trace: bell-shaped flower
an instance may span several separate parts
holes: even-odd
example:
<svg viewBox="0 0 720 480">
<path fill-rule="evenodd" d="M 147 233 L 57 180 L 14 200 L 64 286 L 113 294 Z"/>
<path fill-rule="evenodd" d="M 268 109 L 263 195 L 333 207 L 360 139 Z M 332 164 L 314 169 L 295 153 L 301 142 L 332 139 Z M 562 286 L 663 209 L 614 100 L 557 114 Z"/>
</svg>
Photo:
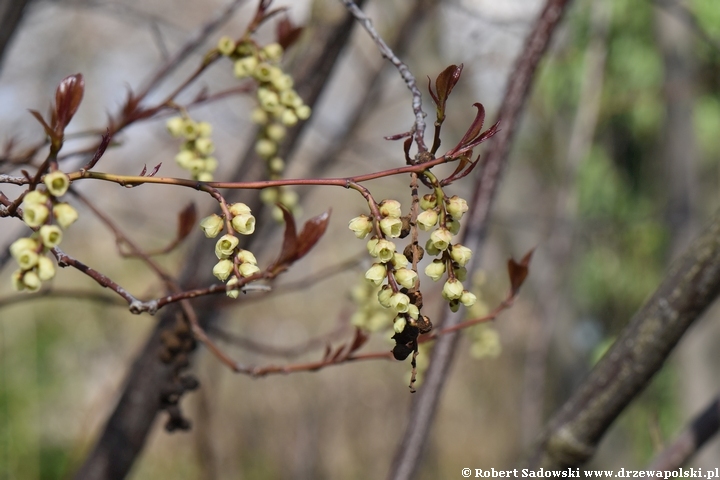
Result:
<svg viewBox="0 0 720 480">
<path fill-rule="evenodd" d="M 226 234 L 221 237 L 217 242 L 215 248 L 215 253 L 218 259 L 225 259 L 233 255 L 235 249 L 239 243 L 238 238 L 232 235 Z"/>
</svg>

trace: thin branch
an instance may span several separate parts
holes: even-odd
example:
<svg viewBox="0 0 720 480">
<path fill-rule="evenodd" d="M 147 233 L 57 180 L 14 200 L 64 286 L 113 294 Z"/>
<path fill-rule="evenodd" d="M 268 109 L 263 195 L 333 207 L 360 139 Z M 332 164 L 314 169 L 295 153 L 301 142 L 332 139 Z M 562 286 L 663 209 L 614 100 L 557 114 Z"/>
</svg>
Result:
<svg viewBox="0 0 720 480">
<path fill-rule="evenodd" d="M 402 62 L 380 36 L 373 26 L 372 22 L 356 4 L 351 0 L 341 0 L 348 10 L 365 29 L 378 47 L 383 57 L 389 60 L 397 69 L 406 84 L 412 95 L 412 107 L 415 118 L 414 126 L 412 130 L 417 147 L 419 152 L 427 152 L 427 148 L 424 142 L 425 120 L 426 113 L 422 109 L 422 95 L 419 89 L 415 78 L 410 71 L 406 64 Z"/>
<path fill-rule="evenodd" d="M 676 437 L 674 441 L 658 454 L 649 465 L 646 470 L 663 471 L 671 471 L 683 466 L 720 430 L 720 396 L 716 396 L 701 413 L 696 416 L 680 434 Z"/>
<path fill-rule="evenodd" d="M 552 36 L 569 5 L 571 0 L 548 0 L 526 41 L 512 74 L 498 115 L 502 120 L 501 128 L 491 141 L 480 178 L 475 187 L 475 191 L 468 214 L 467 227 L 460 243 L 474 250 L 473 260 L 465 267 L 471 272 L 476 264 L 487 233 L 491 206 L 504 170 L 513 137 L 523 110 L 523 106 L 532 86 L 536 69 L 546 50 Z M 434 347 L 430 364 L 422 387 L 415 398 L 409 415 L 408 424 L 402 440 L 397 449 L 389 477 L 393 480 L 408 480 L 412 478 L 421 460 L 444 386 L 453 362 L 459 337 L 456 333 L 442 337 Z M 445 328 L 452 327 L 462 321 L 462 314 L 445 311 L 441 323 Z"/>
</svg>

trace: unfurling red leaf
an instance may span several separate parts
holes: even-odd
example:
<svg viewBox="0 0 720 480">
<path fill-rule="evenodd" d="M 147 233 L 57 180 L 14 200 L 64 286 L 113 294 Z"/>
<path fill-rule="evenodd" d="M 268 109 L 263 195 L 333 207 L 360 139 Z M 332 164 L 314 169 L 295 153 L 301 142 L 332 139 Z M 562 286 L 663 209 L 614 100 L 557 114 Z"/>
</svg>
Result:
<svg viewBox="0 0 720 480">
<path fill-rule="evenodd" d="M 458 81 L 462 72 L 463 64 L 459 65 L 461 66 L 451 65 L 444 70 L 436 79 L 436 90 L 440 105 L 444 108 L 446 102 L 451 92 Z"/>
<path fill-rule="evenodd" d="M 197 213 L 195 204 L 191 202 L 178 214 L 178 225 L 177 240 L 181 241 L 189 235 L 193 231 L 197 218 Z"/>
<path fill-rule="evenodd" d="M 35 110 L 29 110 L 29 111 L 38 121 L 43 127 L 45 132 L 51 139 L 55 139 L 55 133 L 53 130 L 47 123 L 39 112 Z"/>
<path fill-rule="evenodd" d="M 145 176 L 145 175 L 147 171 L 147 166 L 148 165 L 144 164 L 143 168 L 140 173 L 139 176 Z"/>
<path fill-rule="evenodd" d="M 485 115 L 485 110 L 483 105 L 479 103 L 475 103 L 474 105 L 478 110 L 476 116 L 471 125 L 459 143 L 459 145 L 464 147 L 472 143 L 474 139 L 480 135 L 484 123 Z"/>
<path fill-rule="evenodd" d="M 162 166 L 162 162 L 161 162 L 153 168 L 152 172 L 147 176 L 151 177 L 154 177 Z"/>
<path fill-rule="evenodd" d="M 508 270 L 511 286 L 511 296 L 515 296 L 524 282 L 529 272 L 529 265 L 534 249 L 532 249 L 523 257 L 519 263 L 511 258 L 508 261 Z"/>
<path fill-rule="evenodd" d="M 61 134 L 74 116 L 82 100 L 84 93 L 84 80 L 82 74 L 78 73 L 67 77 L 61 81 L 56 91 L 55 106 L 55 113 L 57 120 L 57 125 L 53 125 L 57 134 Z"/>
<path fill-rule="evenodd" d="M 286 225 L 281 253 L 279 257 L 270 269 L 275 274 L 279 273 L 284 270 L 293 263 L 307 254 L 310 249 L 315 245 L 326 231 L 330 215 L 330 211 L 324 213 L 312 218 L 306 222 L 299 236 L 297 234 L 297 229 L 294 218 L 289 210 L 282 204 L 277 205 L 282 211 Z"/>
<path fill-rule="evenodd" d="M 277 42 L 281 45 L 284 50 L 296 42 L 302 32 L 303 27 L 296 27 L 286 16 L 277 23 Z"/>
<path fill-rule="evenodd" d="M 445 109 L 447 100 L 450 94 L 460 77 L 463 67 L 462 63 L 461 66 L 451 65 L 438 75 L 436 79 L 435 86 L 436 92 L 433 92 L 429 81 L 428 87 L 431 96 L 436 105 L 437 120 L 438 124 L 442 124 L 445 117 Z"/>
</svg>

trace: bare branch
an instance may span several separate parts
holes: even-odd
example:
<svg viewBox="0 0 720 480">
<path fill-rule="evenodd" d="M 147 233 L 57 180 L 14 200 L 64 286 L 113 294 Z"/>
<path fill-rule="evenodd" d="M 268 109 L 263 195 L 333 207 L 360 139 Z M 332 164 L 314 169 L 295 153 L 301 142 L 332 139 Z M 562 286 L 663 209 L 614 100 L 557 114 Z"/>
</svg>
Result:
<svg viewBox="0 0 720 480">
<path fill-rule="evenodd" d="M 407 66 L 394 54 L 392 50 L 379 35 L 373 26 L 371 21 L 357 5 L 351 0 L 341 0 L 348 10 L 366 30 L 379 49 L 383 57 L 387 59 L 395 66 L 411 92 L 412 96 L 412 107 L 415 118 L 414 126 L 412 130 L 417 147 L 419 152 L 426 152 L 427 148 L 424 142 L 425 120 L 426 113 L 422 109 L 422 95 L 417 85 L 415 78 L 412 74 Z"/>
</svg>

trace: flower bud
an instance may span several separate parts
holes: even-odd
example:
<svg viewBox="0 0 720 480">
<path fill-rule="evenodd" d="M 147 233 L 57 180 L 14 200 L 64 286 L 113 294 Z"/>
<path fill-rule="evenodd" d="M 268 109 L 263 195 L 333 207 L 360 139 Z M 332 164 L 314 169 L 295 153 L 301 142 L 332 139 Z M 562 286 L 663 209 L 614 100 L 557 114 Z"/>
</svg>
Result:
<svg viewBox="0 0 720 480">
<path fill-rule="evenodd" d="M 29 192 L 23 197 L 23 201 L 25 205 L 38 204 L 45 204 L 48 199 L 47 195 L 37 190 L 34 190 Z"/>
<path fill-rule="evenodd" d="M 198 137 L 205 138 L 209 137 L 211 135 L 212 131 L 212 125 L 208 122 L 205 121 L 197 123 L 197 131 Z"/>
<path fill-rule="evenodd" d="M 247 250 L 239 249 L 237 253 L 237 257 L 240 263 L 247 263 L 257 265 L 257 260 L 253 253 Z"/>
<path fill-rule="evenodd" d="M 425 251 L 430 255 L 434 256 L 439 254 L 440 250 L 436 248 L 434 244 L 431 239 L 428 239 L 425 245 Z"/>
<path fill-rule="evenodd" d="M 274 71 L 275 67 L 265 62 L 260 62 L 262 63 L 258 63 L 252 73 L 252 74 L 258 81 L 263 82 L 269 82 L 274 75 Z"/>
<path fill-rule="evenodd" d="M 22 270 L 28 270 L 34 267 L 38 263 L 39 257 L 38 253 L 33 250 L 21 250 L 15 258 L 19 265 Z"/>
<path fill-rule="evenodd" d="M 215 149 L 213 142 L 210 138 L 204 137 L 196 139 L 194 145 L 197 152 L 201 155 L 206 156 L 211 154 Z"/>
<path fill-rule="evenodd" d="M 278 190 L 275 186 L 270 188 L 267 188 L 262 190 L 260 194 L 260 198 L 264 203 L 268 204 L 272 204 L 276 203 L 278 196 Z"/>
<path fill-rule="evenodd" d="M 53 206 L 53 214 L 57 223 L 61 228 L 66 229 L 73 223 L 77 220 L 78 214 L 76 210 L 70 205 L 66 203 L 58 203 Z"/>
<path fill-rule="evenodd" d="M 269 158 L 277 152 L 277 144 L 273 141 L 268 139 L 262 138 L 257 141 L 255 145 L 255 152 L 260 156 L 264 158 Z"/>
<path fill-rule="evenodd" d="M 462 296 L 464 289 L 462 284 L 459 280 L 455 279 L 450 279 L 443 285 L 442 296 L 447 300 L 453 300 L 458 299 Z"/>
<path fill-rule="evenodd" d="M 229 212 L 234 216 L 245 214 L 250 214 L 251 210 L 249 206 L 244 203 L 239 202 L 235 203 L 229 205 L 228 208 Z"/>
<path fill-rule="evenodd" d="M 200 182 L 209 182 L 213 181 L 213 177 L 214 178 L 212 173 L 206 171 L 202 171 L 195 175 L 194 174 L 194 178 Z"/>
<path fill-rule="evenodd" d="M 244 263 L 239 266 L 239 270 L 242 276 L 247 278 L 259 272 L 260 272 L 260 270 L 258 266 L 254 264 L 250 263 Z"/>
<path fill-rule="evenodd" d="M 32 228 L 38 227 L 43 224 L 44 224 L 47 219 L 49 214 L 49 210 L 45 205 L 39 204 L 32 204 L 24 207 L 24 220 L 27 225 Z"/>
<path fill-rule="evenodd" d="M 386 268 L 383 264 L 375 263 L 369 268 L 365 274 L 365 279 L 377 286 L 381 285 L 387 273 Z"/>
<path fill-rule="evenodd" d="M 417 219 L 417 223 L 420 229 L 426 231 L 430 231 L 437 223 L 439 218 L 438 213 L 434 210 L 425 210 L 418 215 Z"/>
<path fill-rule="evenodd" d="M 56 171 L 45 175 L 45 176 L 43 181 L 47 187 L 50 194 L 57 197 L 64 195 L 69 187 L 70 183 L 69 177 L 65 173 L 61 171 Z"/>
<path fill-rule="evenodd" d="M 293 90 L 291 89 L 281 90 L 279 98 L 282 104 L 288 107 L 293 108 L 297 108 L 303 105 L 303 102 L 300 96 Z"/>
<path fill-rule="evenodd" d="M 277 156 L 272 158 L 268 161 L 268 168 L 271 173 L 279 174 L 282 173 L 285 168 L 285 164 L 284 160 L 280 157 Z"/>
<path fill-rule="evenodd" d="M 395 252 L 391 261 L 393 265 L 396 269 L 406 268 L 409 264 L 409 262 L 407 258 L 404 254 L 401 254 L 396 252 L 396 254 Z"/>
<path fill-rule="evenodd" d="M 453 219 L 446 222 L 446 226 L 452 235 L 457 235 L 460 229 L 460 223 L 457 219 Z"/>
<path fill-rule="evenodd" d="M 221 281 L 225 281 L 230 275 L 233 271 L 233 261 L 226 259 L 221 259 L 213 268 L 213 275 Z"/>
<path fill-rule="evenodd" d="M 226 234 L 221 237 L 217 242 L 215 248 L 215 253 L 218 259 L 224 259 L 230 257 L 233 253 L 239 242 L 238 238 L 230 234 Z"/>
<path fill-rule="evenodd" d="M 226 285 L 228 288 L 226 291 L 226 295 L 231 298 L 236 299 L 238 298 L 239 294 L 239 289 L 229 289 L 232 287 L 238 284 L 239 282 L 238 278 L 234 275 L 227 281 Z"/>
<path fill-rule="evenodd" d="M 380 213 L 383 217 L 398 218 L 402 215 L 400 202 L 395 200 L 387 199 L 381 202 L 379 206 Z"/>
<path fill-rule="evenodd" d="M 265 132 L 268 138 L 276 142 L 281 141 L 285 137 L 286 133 L 286 129 L 282 124 L 272 123 L 266 127 Z"/>
<path fill-rule="evenodd" d="M 182 131 L 182 136 L 189 140 L 194 140 L 198 135 L 198 124 L 192 120 L 188 118 L 189 119 L 184 119 Z"/>
<path fill-rule="evenodd" d="M 278 43 L 271 43 L 262 48 L 261 53 L 266 59 L 273 61 L 278 61 L 282 57 L 283 51 L 282 46 Z"/>
<path fill-rule="evenodd" d="M 166 127 L 169 133 L 174 137 L 180 137 L 182 134 L 185 121 L 182 117 L 178 116 L 179 117 L 174 117 L 170 119 L 166 122 Z"/>
<path fill-rule="evenodd" d="M 279 202 L 288 207 L 295 207 L 299 201 L 299 197 L 296 191 L 288 188 L 281 188 L 279 192 Z"/>
<path fill-rule="evenodd" d="M 434 209 L 437 205 L 437 197 L 433 194 L 425 194 L 420 201 L 420 206 L 422 210 L 427 210 Z"/>
<path fill-rule="evenodd" d="M 456 220 L 461 219 L 464 213 L 468 211 L 468 206 L 466 201 L 456 195 L 455 195 L 446 200 L 447 206 L 447 212 Z"/>
<path fill-rule="evenodd" d="M 406 288 L 410 289 L 414 287 L 418 277 L 416 272 L 410 269 L 404 268 L 400 268 L 395 271 L 394 276 L 398 284 Z"/>
<path fill-rule="evenodd" d="M 398 316 L 394 319 L 393 328 L 396 333 L 402 333 L 402 332 L 405 328 L 407 322 L 404 316 Z"/>
<path fill-rule="evenodd" d="M 55 275 L 55 268 L 52 260 L 47 257 L 43 255 L 38 258 L 38 262 L 37 273 L 40 280 L 45 281 L 52 279 Z"/>
<path fill-rule="evenodd" d="M 426 275 L 434 281 L 439 280 L 444 274 L 446 269 L 444 261 L 440 260 L 435 260 L 427 266 L 424 271 Z"/>
<path fill-rule="evenodd" d="M 351 231 L 355 234 L 356 238 L 362 239 L 366 237 L 372 230 L 373 225 L 371 220 L 368 216 L 364 214 L 354 218 L 349 222 L 348 227 Z"/>
<path fill-rule="evenodd" d="M 12 285 L 15 291 L 22 291 L 26 288 L 22 280 L 23 278 L 23 271 L 21 270 L 16 270 L 12 275 Z"/>
<path fill-rule="evenodd" d="M 223 55 L 227 56 L 231 55 L 234 51 L 236 47 L 235 41 L 231 38 L 227 36 L 224 36 L 219 39 L 217 47 L 218 51 Z"/>
<path fill-rule="evenodd" d="M 379 241 L 379 239 L 375 237 L 373 237 L 367 242 L 366 247 L 369 254 L 371 256 L 375 258 L 377 257 L 377 255 L 375 251 L 377 245 Z"/>
<path fill-rule="evenodd" d="M 308 119 L 311 115 L 311 108 L 306 105 L 302 105 L 295 108 L 295 113 L 298 119 L 303 120 L 304 120 Z"/>
<path fill-rule="evenodd" d="M 37 252 L 38 248 L 38 243 L 34 239 L 30 238 L 20 238 L 12 243 L 9 248 L 11 255 L 17 260 L 21 253 L 27 250 Z"/>
<path fill-rule="evenodd" d="M 62 230 L 58 226 L 52 225 L 43 225 L 39 231 L 43 244 L 46 248 L 51 249 L 58 245 L 62 239 Z"/>
<path fill-rule="evenodd" d="M 459 267 L 453 269 L 454 274 L 457 279 L 461 281 L 465 281 L 467 277 L 467 269 L 464 267 Z"/>
<path fill-rule="evenodd" d="M 39 290 L 42 284 L 40 279 L 36 272 L 32 271 L 28 271 L 22 276 L 22 281 L 26 289 L 31 292 L 35 292 Z"/>
<path fill-rule="evenodd" d="M 253 56 L 247 56 L 239 59 L 234 62 L 234 75 L 240 79 L 248 77 L 254 73 L 258 65 L 258 60 Z"/>
<path fill-rule="evenodd" d="M 280 100 L 284 105 L 285 103 L 282 99 L 282 93 L 287 91 L 291 91 L 294 84 L 292 77 L 286 74 L 282 74 L 272 78 L 271 81 L 272 85 L 279 91 L 281 92 Z"/>
<path fill-rule="evenodd" d="M 288 126 L 295 126 L 298 122 L 298 117 L 294 111 L 287 109 L 285 109 L 280 116 L 280 120 L 283 125 Z"/>
<path fill-rule="evenodd" d="M 268 123 L 269 119 L 266 111 L 261 108 L 254 108 L 251 114 L 251 121 L 256 124 L 263 125 Z"/>
<path fill-rule="evenodd" d="M 387 236 L 391 238 L 399 237 L 402 229 L 402 222 L 399 218 L 385 217 L 380 222 L 380 227 L 383 232 Z"/>
<path fill-rule="evenodd" d="M 255 229 L 255 218 L 253 215 L 246 213 L 234 216 L 231 222 L 233 229 L 237 232 L 244 235 L 249 235 L 253 233 Z"/>
<path fill-rule="evenodd" d="M 375 246 L 372 256 L 378 258 L 382 263 L 390 261 L 393 257 L 395 252 L 395 245 L 391 242 L 380 238 Z"/>
<path fill-rule="evenodd" d="M 446 250 L 449 246 L 452 239 L 452 235 L 447 229 L 440 227 L 431 233 L 430 240 L 435 248 L 441 251 Z"/>
<path fill-rule="evenodd" d="M 453 261 L 457 263 L 460 267 L 464 267 L 471 258 L 472 256 L 472 250 L 460 244 L 455 244 L 450 247 L 450 255 Z"/>
<path fill-rule="evenodd" d="M 419 311 L 418 307 L 414 304 L 410 304 L 408 307 L 407 315 L 409 315 L 413 320 L 417 320 L 419 317 Z"/>
<path fill-rule="evenodd" d="M 389 285 L 383 285 L 381 289 L 379 290 L 377 295 L 378 299 L 378 303 L 385 308 L 390 308 L 391 304 L 390 305 L 390 300 L 393 294 L 393 292 Z"/>
<path fill-rule="evenodd" d="M 223 230 L 224 222 L 222 218 L 215 214 L 209 216 L 204 218 L 200 223 L 200 227 L 204 233 L 207 238 L 214 238 Z"/>
<path fill-rule="evenodd" d="M 185 169 L 190 169 L 193 162 L 197 160 L 197 155 L 194 151 L 188 150 L 182 150 L 175 156 L 175 160 L 177 164 L 181 167 Z"/>
<path fill-rule="evenodd" d="M 280 101 L 278 95 L 274 92 L 265 88 L 260 88 L 257 95 L 260 105 L 265 111 L 269 112 L 273 112 L 277 110 L 280 105 Z"/>
<path fill-rule="evenodd" d="M 472 293 L 466 290 L 465 290 L 460 297 L 460 301 L 464 306 L 469 307 L 473 305 L 477 301 L 477 297 Z"/>
<path fill-rule="evenodd" d="M 410 298 L 405 294 L 399 292 L 392 295 L 389 301 L 391 307 L 399 313 L 406 313 L 410 304 Z"/>
</svg>

